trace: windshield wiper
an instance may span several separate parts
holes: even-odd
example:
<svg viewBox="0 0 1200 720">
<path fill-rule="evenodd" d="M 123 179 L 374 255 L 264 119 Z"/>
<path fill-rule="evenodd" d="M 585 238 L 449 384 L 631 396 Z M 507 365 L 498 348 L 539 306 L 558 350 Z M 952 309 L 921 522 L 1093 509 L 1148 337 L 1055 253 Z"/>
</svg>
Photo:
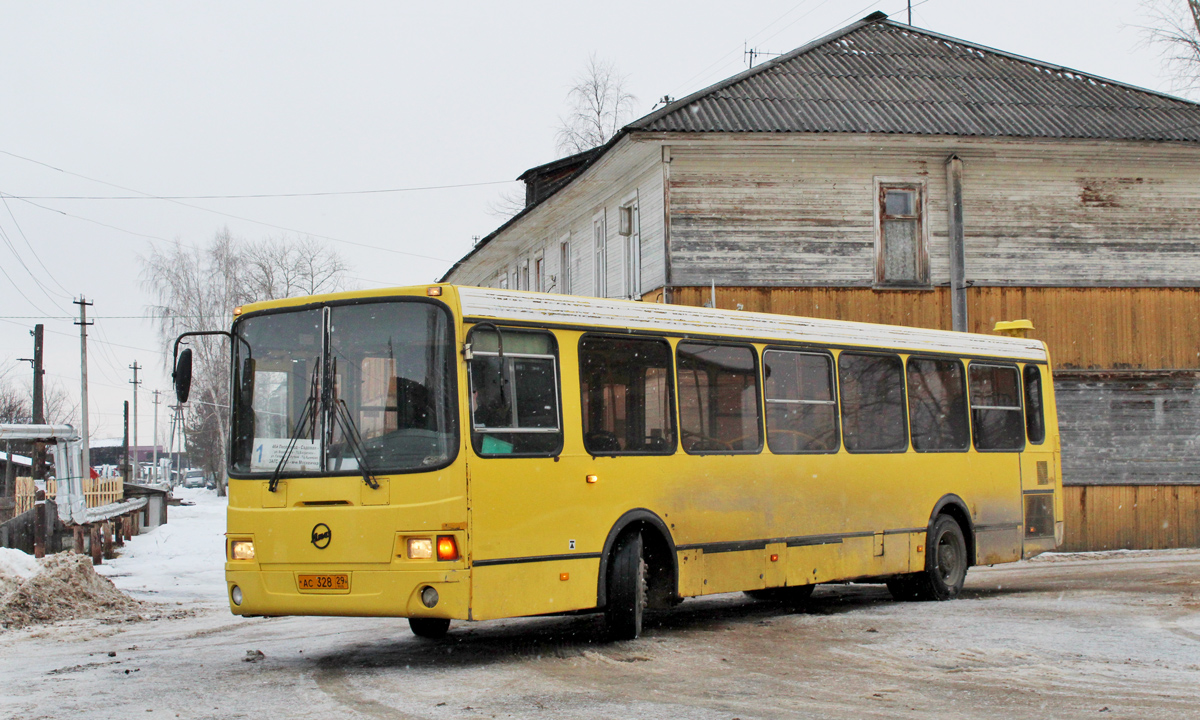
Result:
<svg viewBox="0 0 1200 720">
<path fill-rule="evenodd" d="M 275 492 L 284 469 L 298 441 L 305 433 L 307 427 L 311 436 L 311 440 L 315 441 L 318 407 L 319 373 L 320 365 L 319 357 L 315 363 L 308 395 L 295 427 L 283 454 L 273 473 L 268 486 L 269 491 Z"/>
<path fill-rule="evenodd" d="M 360 433 L 344 400 L 338 397 L 334 403 L 332 414 L 335 422 L 341 430 L 344 437 L 345 443 L 349 447 L 357 462 L 365 483 L 372 489 L 377 489 L 381 486 L 372 472 L 366 459 L 366 449 Z"/>
</svg>

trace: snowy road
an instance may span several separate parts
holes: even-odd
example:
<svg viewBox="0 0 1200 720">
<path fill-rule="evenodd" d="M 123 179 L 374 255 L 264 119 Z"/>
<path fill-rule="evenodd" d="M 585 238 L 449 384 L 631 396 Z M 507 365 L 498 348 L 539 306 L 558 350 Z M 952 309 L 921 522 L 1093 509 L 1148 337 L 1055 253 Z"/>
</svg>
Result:
<svg viewBox="0 0 1200 720">
<path fill-rule="evenodd" d="M 139 598 L 169 601 L 161 620 L 120 624 L 85 621 L 0 633 L 0 718 L 472 718 L 820 718 L 827 717 L 974 718 L 1200 718 L 1200 551 L 1045 557 L 1019 565 L 972 569 L 964 599 L 947 603 L 895 603 L 881 586 L 821 586 L 806 612 L 791 614 L 732 595 L 690 601 L 655 619 L 642 641 L 605 645 L 594 618 L 545 618 L 455 625 L 445 642 L 420 641 L 408 632 L 405 620 L 321 618 L 238 619 L 224 610 L 220 563 L 220 505 L 200 495 L 197 506 L 172 509 L 171 524 L 133 542 L 125 558 L 103 566 L 119 585 Z"/>
</svg>

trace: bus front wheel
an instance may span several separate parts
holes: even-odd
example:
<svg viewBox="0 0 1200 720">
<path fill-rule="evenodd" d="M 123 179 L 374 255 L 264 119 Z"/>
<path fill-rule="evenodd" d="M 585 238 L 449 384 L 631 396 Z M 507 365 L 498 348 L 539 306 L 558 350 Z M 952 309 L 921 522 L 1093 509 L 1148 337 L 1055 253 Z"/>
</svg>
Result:
<svg viewBox="0 0 1200 720">
<path fill-rule="evenodd" d="M 447 634 L 450 624 L 450 620 L 443 618 L 421 618 L 415 617 L 409 619 L 410 628 L 413 634 L 419 637 L 429 639 L 441 639 Z"/>
<path fill-rule="evenodd" d="M 613 640 L 630 640 L 638 638 L 642 630 L 647 591 L 646 566 L 643 556 L 643 541 L 640 532 L 632 532 L 621 536 L 614 545 L 610 561 L 605 610 L 605 623 L 608 636 Z"/>
</svg>

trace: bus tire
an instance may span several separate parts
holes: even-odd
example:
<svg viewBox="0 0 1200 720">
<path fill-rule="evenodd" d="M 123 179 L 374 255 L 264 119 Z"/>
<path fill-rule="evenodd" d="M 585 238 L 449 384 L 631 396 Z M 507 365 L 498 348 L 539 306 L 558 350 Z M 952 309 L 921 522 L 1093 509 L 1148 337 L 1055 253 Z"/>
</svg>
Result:
<svg viewBox="0 0 1200 720">
<path fill-rule="evenodd" d="M 636 531 L 624 534 L 615 542 L 609 564 L 609 576 L 607 582 L 607 600 L 604 612 L 607 635 L 612 640 L 630 640 L 638 638 L 641 633 L 647 593 L 646 566 L 643 557 L 643 542 L 641 533 Z"/>
<path fill-rule="evenodd" d="M 937 517 L 927 534 L 925 572 L 915 575 L 913 589 L 916 599 L 935 601 L 950 600 L 961 593 L 968 567 L 967 548 L 963 532 L 957 521 L 948 515 L 942 514 Z"/>
<path fill-rule="evenodd" d="M 816 585 L 804 585 L 769 588 L 745 591 L 745 595 L 757 601 L 772 603 L 794 608 L 802 606 L 811 598 Z"/>
<path fill-rule="evenodd" d="M 431 639 L 441 639 L 447 634 L 450 624 L 450 620 L 443 618 L 432 618 L 414 617 L 408 619 L 411 631 L 415 635 L 422 638 Z"/>
</svg>

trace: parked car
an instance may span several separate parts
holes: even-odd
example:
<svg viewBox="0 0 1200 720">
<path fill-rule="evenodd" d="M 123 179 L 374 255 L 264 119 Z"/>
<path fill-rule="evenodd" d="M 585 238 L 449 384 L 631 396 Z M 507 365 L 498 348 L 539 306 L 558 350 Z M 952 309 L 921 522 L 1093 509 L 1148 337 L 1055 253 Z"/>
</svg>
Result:
<svg viewBox="0 0 1200 720">
<path fill-rule="evenodd" d="M 181 484 L 186 488 L 197 488 L 206 487 L 207 481 L 204 470 L 192 468 L 186 470 Z"/>
</svg>

